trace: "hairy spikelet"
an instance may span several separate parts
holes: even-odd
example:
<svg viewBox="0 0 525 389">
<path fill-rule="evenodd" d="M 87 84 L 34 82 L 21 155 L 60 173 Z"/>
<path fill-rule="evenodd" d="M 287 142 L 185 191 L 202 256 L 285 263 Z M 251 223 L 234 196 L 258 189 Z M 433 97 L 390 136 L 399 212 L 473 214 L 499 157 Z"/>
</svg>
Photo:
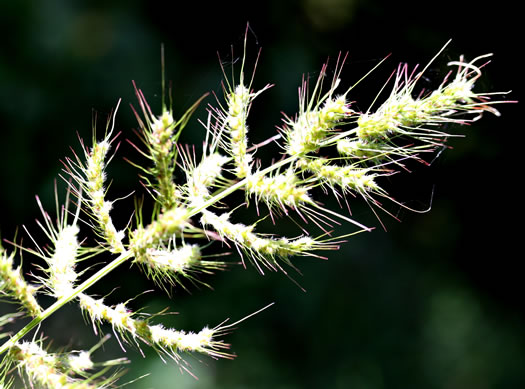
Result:
<svg viewBox="0 0 525 389">
<path fill-rule="evenodd" d="M 27 283 L 23 277 L 21 271 L 21 267 L 14 269 L 13 264 L 15 253 L 8 255 L 2 246 L 0 244 L 0 292 L 9 296 L 19 302 L 19 303 L 27 314 L 32 317 L 38 316 L 42 311 L 42 309 L 35 298 L 37 288 Z"/>
</svg>

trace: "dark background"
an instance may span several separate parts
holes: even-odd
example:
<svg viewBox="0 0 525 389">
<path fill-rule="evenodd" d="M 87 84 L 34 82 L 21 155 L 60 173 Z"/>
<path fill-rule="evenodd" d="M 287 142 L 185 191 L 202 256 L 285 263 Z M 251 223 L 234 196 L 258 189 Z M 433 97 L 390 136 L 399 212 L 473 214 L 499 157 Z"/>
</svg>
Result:
<svg viewBox="0 0 525 389">
<path fill-rule="evenodd" d="M 145 359 L 130 345 L 125 356 L 133 360 L 127 380 L 152 373 L 127 387 L 144 388 L 521 388 L 525 380 L 525 308 L 521 267 L 522 207 L 518 158 L 521 154 L 520 104 L 500 105 L 502 117 L 487 115 L 473 126 L 448 129 L 467 136 L 450 140 L 450 149 L 428 168 L 415 165 L 413 175 L 396 175 L 387 183 L 396 198 L 420 209 L 427 207 L 433 190 L 432 211 L 422 214 L 399 212 L 400 222 L 382 214 L 387 231 L 382 230 L 371 211 L 357 199 L 351 201 L 355 219 L 379 227 L 373 232 L 352 237 L 338 252 L 328 252 L 329 261 L 299 257 L 295 262 L 304 275 L 294 275 L 307 294 L 282 274 L 257 275 L 255 269 L 238 267 L 206 279 L 215 289 L 174 290 L 171 300 L 158 291 L 143 294 L 155 287 L 134 267 L 124 266 L 89 292 L 107 297 L 113 304 L 137 296 L 128 306 L 153 313 L 166 307 L 181 314 L 162 318 L 165 324 L 190 331 L 217 324 L 229 316 L 234 321 L 274 301 L 275 306 L 243 323 L 227 338 L 238 357 L 232 362 L 188 357 L 199 380 L 180 373 L 173 363 L 165 364 L 144 345 Z M 292 116 L 297 109 L 297 90 L 304 72 L 316 78 L 322 63 L 342 51 L 350 54 L 342 76 L 348 87 L 391 52 L 389 60 L 355 89 L 350 96 L 357 108 L 365 111 L 398 62 L 425 65 L 449 39 L 453 41 L 431 67 L 420 87 L 437 86 L 447 72 L 446 63 L 464 54 L 468 60 L 491 51 L 495 55 L 475 90 L 492 92 L 514 90 L 511 94 L 495 98 L 520 100 L 522 29 L 515 9 L 502 0 L 485 7 L 473 2 L 387 2 L 358 0 L 234 2 L 83 1 L 50 0 L 45 2 L 0 2 L 0 229 L 3 238 L 12 239 L 18 226 L 25 225 L 37 236 L 35 194 L 39 194 L 47 209 L 53 210 L 53 180 L 61 170 L 61 160 L 79 150 L 78 136 L 90 140 L 93 111 L 99 113 L 99 130 L 119 98 L 123 101 L 116 120 L 121 139 L 136 140 L 132 130 L 137 125 L 128 104 L 136 104 L 131 79 L 136 81 L 157 113 L 160 108 L 160 45 L 165 44 L 167 78 L 172 81 L 175 113 L 179 115 L 205 92 L 221 93 L 218 52 L 230 73 L 232 59 L 240 58 L 246 23 L 250 22 L 248 63 L 252 64 L 258 47 L 263 47 L 253 87 L 261 89 L 267 82 L 277 85 L 257 99 L 250 118 L 251 138 L 256 143 L 274 134 L 284 112 Z M 53 347 L 89 348 L 97 339 L 74 305 L 64 308 L 42 326 L 43 333 L 53 339 Z M 122 197 L 134 190 L 141 196 L 136 170 L 122 160 L 123 156 L 139 161 L 139 155 L 124 141 L 108 172 L 113 181 L 108 198 Z M 203 104 L 183 137 L 183 142 L 200 144 L 204 133 L 196 118 L 206 118 Z M 123 229 L 132 212 L 132 197 L 117 203 L 113 212 L 116 224 Z M 117 343 L 111 340 L 97 357 L 105 359 L 122 355 Z M 24 255 L 24 271 L 29 272 L 34 258 Z M 270 232 L 276 227 L 264 223 L 260 228 Z M 399 210 L 390 203 L 387 208 L 396 214 Z M 30 247 L 26 233 L 19 232 Z M 343 226 L 341 234 L 352 230 Z"/>
</svg>

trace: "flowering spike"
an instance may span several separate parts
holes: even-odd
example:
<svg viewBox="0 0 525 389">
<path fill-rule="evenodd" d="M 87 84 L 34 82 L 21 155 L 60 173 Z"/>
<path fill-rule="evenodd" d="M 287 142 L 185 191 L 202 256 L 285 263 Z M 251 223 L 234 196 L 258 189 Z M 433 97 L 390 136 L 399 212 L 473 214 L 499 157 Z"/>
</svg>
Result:
<svg viewBox="0 0 525 389">
<path fill-rule="evenodd" d="M 0 243 L 0 292 L 4 293 L 18 301 L 31 317 L 37 317 L 42 311 L 42 310 L 35 297 L 37 288 L 27 283 L 22 276 L 21 267 L 15 268 L 13 267 L 14 253 L 8 255 Z"/>
<path fill-rule="evenodd" d="M 247 226 L 240 223 L 233 223 L 229 221 L 229 213 L 224 213 L 219 216 L 209 211 L 203 211 L 201 221 L 202 224 L 212 226 L 217 233 L 222 237 L 232 242 L 245 252 L 260 272 L 264 273 L 259 264 L 260 263 L 265 267 L 274 271 L 280 270 L 285 272 L 276 259 L 278 258 L 284 261 L 288 265 L 292 266 L 290 259 L 293 256 L 315 256 L 312 252 L 316 250 L 329 250 L 335 247 L 331 244 L 318 241 L 313 238 L 305 236 L 294 239 L 267 237 L 253 232 L 255 225 Z"/>
<path fill-rule="evenodd" d="M 93 221 L 91 222 L 94 229 L 107 246 L 112 253 L 120 253 L 125 250 L 122 241 L 124 237 L 124 232 L 116 229 L 110 216 L 110 212 L 113 207 L 113 202 L 105 199 L 106 193 L 106 189 L 104 185 L 106 180 L 106 168 L 108 156 L 112 141 L 112 134 L 114 127 L 115 114 L 121 101 L 118 103 L 115 112 L 108 120 L 105 138 L 98 143 L 94 138 L 91 150 L 84 149 L 85 163 L 76 155 L 76 161 L 69 159 L 67 161 L 67 171 L 71 177 L 76 181 L 79 187 L 75 188 L 71 183 L 70 186 L 78 198 L 82 198 L 86 206 L 87 211 Z"/>
<path fill-rule="evenodd" d="M 251 80 L 248 85 L 244 85 L 245 77 L 244 70 L 246 58 L 246 47 L 247 35 L 245 35 L 244 50 L 241 67 L 239 81 L 237 84 L 233 78 L 230 83 L 225 75 L 226 86 L 223 87 L 226 103 L 226 107 L 212 110 L 216 115 L 218 123 L 215 130 L 217 137 L 222 138 L 224 133 L 228 135 L 228 140 L 221 140 L 221 145 L 228 153 L 232 157 L 234 164 L 234 172 L 237 177 L 242 179 L 250 175 L 253 156 L 248 151 L 248 129 L 247 120 L 253 100 L 259 95 L 272 86 L 268 84 L 263 88 L 256 92 L 252 92 L 252 86 L 253 78 L 257 64 L 257 60 L 256 62 Z"/>
<path fill-rule="evenodd" d="M 311 204 L 313 201 L 308 192 L 308 187 L 304 185 L 300 185 L 300 180 L 290 168 L 285 173 L 272 176 L 263 176 L 259 174 L 254 174 L 247 179 L 246 191 L 250 195 L 254 196 L 257 202 L 261 200 L 271 209 L 275 206 L 283 208 L 286 206 L 290 208 L 295 209 L 304 204 Z"/>
<path fill-rule="evenodd" d="M 193 104 L 182 116 L 179 120 L 175 121 L 172 109 L 164 106 L 162 114 L 158 117 L 154 116 L 141 90 L 135 86 L 135 90 L 144 118 L 144 122 L 135 110 L 135 115 L 141 128 L 140 136 L 142 141 L 146 147 L 147 151 L 141 153 L 151 160 L 154 165 L 146 169 L 140 168 L 153 178 L 153 182 L 150 178 L 144 177 L 147 185 L 153 189 L 153 194 L 160 205 L 163 211 L 165 211 L 180 205 L 180 190 L 173 180 L 173 176 L 177 159 L 177 149 L 176 145 L 179 137 L 190 118 L 207 94 L 204 95 Z"/>
<path fill-rule="evenodd" d="M 334 131 L 339 124 L 343 124 L 351 119 L 355 114 L 353 110 L 349 108 L 350 104 L 347 100 L 346 93 L 336 97 L 334 93 L 340 82 L 339 75 L 342 67 L 336 66 L 335 76 L 329 91 L 325 94 L 320 96 L 322 84 L 326 75 L 327 66 L 325 63 L 315 86 L 314 91 L 310 97 L 307 96 L 307 84 L 303 80 L 303 84 L 299 92 L 300 110 L 295 120 L 287 119 L 284 126 L 283 131 L 286 137 L 285 149 L 288 155 L 294 156 L 298 158 L 302 157 L 309 153 L 317 151 Z"/>
<path fill-rule="evenodd" d="M 32 388 L 35 385 L 40 388 L 57 389 L 101 389 L 111 387 L 120 375 L 116 373 L 105 379 L 100 379 L 100 375 L 107 371 L 107 367 L 97 372 L 90 372 L 95 368 L 101 365 L 93 362 L 90 357 L 91 352 L 86 351 L 66 353 L 50 353 L 42 348 L 41 342 L 34 341 L 17 343 L 10 349 L 7 357 L 10 363 L 15 365 L 22 375 L 26 376 Z M 102 364 L 108 366 L 127 363 L 126 359 L 119 359 L 105 362 Z"/>
<path fill-rule="evenodd" d="M 106 305 L 102 299 L 96 299 L 84 294 L 80 294 L 80 307 L 87 313 L 96 328 L 102 321 L 111 324 L 115 332 L 121 335 L 124 340 L 139 340 L 153 347 L 161 353 L 170 357 L 178 363 L 183 361 L 179 353 L 196 352 L 214 357 L 232 358 L 234 356 L 219 350 L 228 348 L 230 346 L 215 338 L 221 334 L 220 328 L 210 329 L 206 327 L 198 333 L 188 332 L 165 328 L 160 324 L 152 325 L 147 321 L 136 318 L 134 313 L 122 303 L 113 307 Z"/>
<path fill-rule="evenodd" d="M 412 95 L 417 81 L 422 75 L 421 73 L 410 79 L 407 75 L 408 71 L 406 67 L 401 67 L 396 76 L 394 87 L 391 94 L 376 112 L 372 114 L 362 114 L 358 120 L 358 128 L 356 134 L 359 139 L 368 143 L 385 140 L 397 134 L 403 135 L 434 144 L 442 142 L 447 134 L 429 127 L 435 125 L 449 122 L 458 123 L 464 123 L 470 120 L 463 118 L 457 120 L 456 116 L 474 115 L 472 120 L 476 120 L 483 111 L 487 111 L 498 114 L 494 108 L 487 104 L 488 98 L 482 94 L 473 93 L 474 82 L 480 77 L 481 71 L 474 63 L 482 57 L 477 58 L 469 63 L 465 63 L 462 56 L 459 61 L 448 63 L 459 67 L 454 79 L 448 83 L 447 77 L 439 88 L 426 97 L 413 99 Z"/>
</svg>

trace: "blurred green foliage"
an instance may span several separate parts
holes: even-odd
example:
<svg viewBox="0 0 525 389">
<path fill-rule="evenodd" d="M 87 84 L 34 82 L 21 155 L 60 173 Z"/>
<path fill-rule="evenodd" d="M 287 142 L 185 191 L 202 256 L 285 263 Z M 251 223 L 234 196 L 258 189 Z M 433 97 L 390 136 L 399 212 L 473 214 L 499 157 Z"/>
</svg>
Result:
<svg viewBox="0 0 525 389">
<path fill-rule="evenodd" d="M 154 287 L 136 268 L 124 268 L 90 292 L 105 295 L 118 286 L 109 298 L 117 302 L 138 295 L 131 305 L 151 313 L 166 307 L 181 314 L 163 318 L 167 324 L 189 330 L 219 323 L 228 316 L 236 320 L 275 300 L 277 305 L 245 322 L 227 338 L 238 356 L 235 361 L 199 361 L 190 357 L 199 381 L 163 362 L 145 347 L 146 359 L 133 350 L 126 354 L 134 360 L 128 379 L 150 372 L 150 376 L 131 384 L 130 388 L 340 388 L 522 388 L 525 381 L 525 352 L 523 286 L 518 248 L 519 230 L 511 224 L 511 214 L 520 222 L 515 191 L 515 151 L 508 140 L 518 138 L 517 106 L 501 106 L 502 118 L 485 117 L 470 128 L 459 129 L 468 138 L 451 140 L 451 146 L 431 167 L 413 166 L 414 174 L 393 176 L 389 183 L 396 198 L 422 210 L 428 206 L 433 192 L 432 210 L 425 214 L 400 213 L 401 224 L 386 215 L 380 216 L 387 228 L 351 238 L 338 252 L 328 252 L 329 261 L 299 258 L 296 262 L 304 275 L 292 275 L 308 292 L 304 293 L 282 274 L 257 275 L 254 269 L 236 268 L 208 279 L 216 290 L 175 291 L 172 299 L 148 291 Z M 99 129 L 120 97 L 124 101 L 116 119 L 122 145 L 109 170 L 112 180 L 110 199 L 141 191 L 136 171 L 120 158 L 138 159 L 138 155 L 124 140 L 137 141 L 132 131 L 136 126 L 129 104 L 136 104 L 131 80 L 135 80 L 154 109 L 160 109 L 160 45 L 165 44 L 167 77 L 171 79 L 175 112 L 183 113 L 199 96 L 210 91 L 221 96 L 221 73 L 217 52 L 228 74 L 241 54 L 246 23 L 250 21 L 249 54 L 254 61 L 258 47 L 263 47 L 254 85 L 277 84 L 256 101 L 250 121 L 254 143 L 273 135 L 283 112 L 292 115 L 297 109 L 297 91 L 303 72 L 316 77 L 322 63 L 342 51 L 351 53 L 342 76 L 349 86 L 391 51 L 392 59 L 356 88 L 352 96 L 358 109 L 365 110 L 399 61 L 425 64 L 450 37 L 454 41 L 431 68 L 419 87 L 429 88 L 443 80 L 448 60 L 494 52 L 494 61 L 477 87 L 481 90 L 496 91 L 514 88 L 519 79 L 513 44 L 519 30 L 516 12 L 496 5 L 488 11 L 468 2 L 386 2 L 361 0 L 232 2 L 89 1 L 50 0 L 38 3 L 31 1 L 0 1 L 0 168 L 1 237 L 12 239 L 17 225 L 25 224 L 35 232 L 36 205 L 32 195 L 39 194 L 48 209 L 53 209 L 53 180 L 61 170 L 60 160 L 79 147 L 77 136 L 90 140 L 93 111 L 99 116 Z M 95 338 L 75 307 L 65 307 L 41 329 L 58 346 L 89 347 Z M 195 119 L 206 117 L 204 103 L 182 141 L 200 145 L 204 131 Z M 379 226 L 368 208 L 349 198 L 355 219 Z M 128 223 L 132 199 L 116 202 L 114 216 L 121 227 Z M 121 353 L 116 341 L 106 355 Z M 32 258 L 24 257 L 28 272 Z"/>
</svg>

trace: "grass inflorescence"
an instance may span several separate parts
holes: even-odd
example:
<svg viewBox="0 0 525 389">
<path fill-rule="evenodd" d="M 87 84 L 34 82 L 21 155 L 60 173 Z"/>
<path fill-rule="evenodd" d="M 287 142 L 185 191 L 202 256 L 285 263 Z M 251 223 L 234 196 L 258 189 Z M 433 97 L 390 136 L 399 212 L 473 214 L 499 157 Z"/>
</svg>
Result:
<svg viewBox="0 0 525 389">
<path fill-rule="evenodd" d="M 122 347 L 153 347 L 163 359 L 170 359 L 189 372 L 190 367 L 183 357 L 185 353 L 199 353 L 214 358 L 234 358 L 223 338 L 234 326 L 223 323 L 194 332 L 171 328 L 153 322 L 160 314 L 147 316 L 130 309 L 126 302 L 110 305 L 101 297 L 90 296 L 86 290 L 124 263 L 135 264 L 164 291 L 170 292 L 173 287 L 189 288 L 192 283 L 208 285 L 200 278 L 239 263 L 251 263 L 259 272 L 280 271 L 287 274 L 298 266 L 294 258 L 302 256 L 324 257 L 323 251 L 338 249 L 349 235 L 373 229 L 352 218 L 345 209 L 335 210 L 325 207 L 317 193 L 333 194 L 340 204 L 348 203 L 349 198 L 362 198 L 378 215 L 385 201 L 397 202 L 381 185 L 382 179 L 403 171 L 407 160 L 426 162 L 422 156 L 442 148 L 451 134 L 445 131 L 444 124 L 465 124 L 477 120 L 486 112 L 499 115 L 492 97 L 498 93 L 476 92 L 475 82 L 479 79 L 486 55 L 467 62 L 463 57 L 449 64 L 453 69 L 435 91 L 418 91 L 418 80 L 424 75 L 401 64 L 393 76 L 391 92 L 379 106 L 373 105 L 365 112 L 359 112 L 351 101 L 352 88 L 340 90 L 343 66 L 346 58 L 339 57 L 331 80 L 327 83 L 328 64 L 324 64 L 314 86 L 304 80 L 299 89 L 298 112 L 284 117 L 278 133 L 269 139 L 280 144 L 282 151 L 268 167 L 257 160 L 256 150 L 266 144 L 250 145 L 249 134 L 256 125 L 250 122 L 250 110 L 256 99 L 271 87 L 253 90 L 254 73 L 247 82 L 245 54 L 237 77 L 225 77 L 222 96 L 209 105 L 205 139 L 201 155 L 193 148 L 179 143 L 180 135 L 204 96 L 193 105 L 178 119 L 174 117 L 173 108 L 163 102 L 160 114 L 156 115 L 140 89 L 135 85 L 139 109 L 132 109 L 139 123 L 139 142 L 130 141 L 149 163 L 130 162 L 139 169 L 141 181 L 153 205 L 148 216 L 141 200 L 136 202 L 136 208 L 128 211 L 118 208 L 109 198 L 107 167 L 119 147 L 114 130 L 118 106 L 108 119 L 105 132 L 99 141 L 95 131 L 90 146 L 81 142 L 81 151 L 66 159 L 63 177 L 68 187 L 66 201 L 60 206 L 57 195 L 56 222 L 39 204 L 43 219 L 37 223 L 50 242 L 39 243 L 31 237 L 34 247 L 14 243 L 11 251 L 0 245 L 0 289 L 4 297 L 17 302 L 21 314 L 3 316 L 1 325 L 7 327 L 24 314 L 33 320 L 16 334 L 8 336 L 0 351 L 3 355 L 0 387 L 7 387 L 12 381 L 11 374 L 17 372 L 29 386 L 52 388 L 100 388 L 113 386 L 122 373 L 118 367 L 127 362 L 124 358 L 95 364 L 89 356 L 96 350 L 51 352 L 45 349 L 50 339 L 27 335 L 64 304 L 75 301 L 98 335 L 104 323 L 111 326 Z M 226 199 L 236 191 L 243 191 L 246 205 L 255 207 L 259 218 L 255 223 L 233 221 L 232 215 L 241 204 L 226 207 Z M 36 276 L 26 280 L 16 260 L 24 251 L 45 261 Z M 89 266 L 80 273 L 76 265 L 106 252 L 114 258 L 96 272 Z M 300 226 L 295 236 L 279 236 L 279 220 L 290 217 Z M 343 236 L 337 235 L 337 224 L 351 222 L 356 232 Z M 111 214 L 128 212 L 130 223 L 116 227 Z M 259 221 L 268 216 L 276 226 L 271 233 L 259 230 Z M 49 295 L 57 301 L 47 308 L 39 304 L 40 295 Z M 209 246 L 217 247 L 229 255 L 216 254 Z M 85 237 L 89 230 L 95 238 L 93 245 Z M 240 260 L 227 260 L 238 255 Z"/>
</svg>

